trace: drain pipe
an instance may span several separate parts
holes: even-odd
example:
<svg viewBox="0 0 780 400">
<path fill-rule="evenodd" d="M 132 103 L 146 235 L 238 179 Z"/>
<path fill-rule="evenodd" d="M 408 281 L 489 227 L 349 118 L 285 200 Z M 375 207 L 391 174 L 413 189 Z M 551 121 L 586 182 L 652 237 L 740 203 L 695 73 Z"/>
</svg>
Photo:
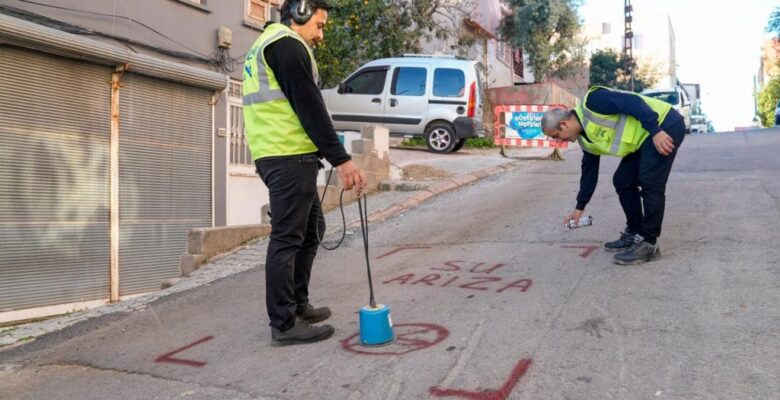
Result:
<svg viewBox="0 0 780 400">
<path fill-rule="evenodd" d="M 121 79 L 125 71 L 130 67 L 127 63 L 116 67 L 112 74 L 111 80 L 109 83 L 111 87 L 111 98 L 110 111 L 111 115 L 110 134 L 110 250 L 110 302 L 113 303 L 119 301 L 119 120 L 120 116 L 119 103 L 119 92 L 122 85 Z"/>
</svg>

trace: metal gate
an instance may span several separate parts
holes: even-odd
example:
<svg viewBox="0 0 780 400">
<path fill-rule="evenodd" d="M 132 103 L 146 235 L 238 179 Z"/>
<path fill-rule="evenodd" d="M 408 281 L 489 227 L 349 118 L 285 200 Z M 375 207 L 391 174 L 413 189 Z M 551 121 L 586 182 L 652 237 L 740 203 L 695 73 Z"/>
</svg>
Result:
<svg viewBox="0 0 780 400">
<path fill-rule="evenodd" d="M 212 227 L 212 108 L 210 91 L 134 74 L 127 74 L 122 79 L 123 85 L 120 92 L 119 189 L 119 294 L 126 295 L 159 289 L 161 281 L 178 275 L 179 256 L 186 251 L 187 232 L 194 227 Z"/>
<path fill-rule="evenodd" d="M 61 303 L 79 302 L 107 298 L 109 294 L 109 172 L 110 68 L 0 45 L 0 312 Z"/>
</svg>

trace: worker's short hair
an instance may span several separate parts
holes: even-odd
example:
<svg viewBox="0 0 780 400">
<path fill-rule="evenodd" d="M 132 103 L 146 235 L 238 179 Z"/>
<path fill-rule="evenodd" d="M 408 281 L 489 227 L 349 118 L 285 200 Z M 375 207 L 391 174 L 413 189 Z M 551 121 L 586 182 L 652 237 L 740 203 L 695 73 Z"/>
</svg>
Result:
<svg viewBox="0 0 780 400">
<path fill-rule="evenodd" d="M 544 114 L 541 121 L 542 130 L 546 132 L 551 130 L 553 131 L 559 129 L 561 122 L 569 118 L 574 115 L 574 110 L 568 110 L 555 108 L 547 111 Z"/>
</svg>

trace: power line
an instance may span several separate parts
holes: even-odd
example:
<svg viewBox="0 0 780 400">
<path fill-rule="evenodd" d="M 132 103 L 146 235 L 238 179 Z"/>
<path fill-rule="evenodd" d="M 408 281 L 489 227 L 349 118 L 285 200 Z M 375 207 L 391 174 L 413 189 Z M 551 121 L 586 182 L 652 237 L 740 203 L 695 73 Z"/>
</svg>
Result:
<svg viewBox="0 0 780 400">
<path fill-rule="evenodd" d="M 102 13 L 85 10 L 76 9 L 65 7 L 46 4 L 30 0 L 18 0 L 22 2 L 41 6 L 75 12 L 108 17 L 124 19 L 137 24 L 153 32 L 158 35 L 167 39 L 195 53 L 196 54 L 207 58 L 208 56 L 200 53 L 196 50 L 184 44 L 179 42 L 172 38 L 141 22 L 131 17 L 121 16 L 112 14 Z"/>
</svg>

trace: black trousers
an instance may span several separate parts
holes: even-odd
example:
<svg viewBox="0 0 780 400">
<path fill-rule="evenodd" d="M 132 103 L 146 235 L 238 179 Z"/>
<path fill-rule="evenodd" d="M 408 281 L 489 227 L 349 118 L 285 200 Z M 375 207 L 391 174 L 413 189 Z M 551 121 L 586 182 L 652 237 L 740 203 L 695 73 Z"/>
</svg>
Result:
<svg viewBox="0 0 780 400">
<path fill-rule="evenodd" d="M 324 234 L 325 224 L 318 197 L 316 183 L 320 163 L 318 157 L 314 154 L 259 159 L 255 161 L 258 174 L 269 190 L 272 229 L 268 246 L 265 268 L 266 288 L 266 306 L 271 326 L 283 331 L 291 328 L 294 324 L 296 309 L 308 303 L 308 288 L 313 262 L 318 249 L 319 241 L 316 232 L 316 224 L 320 223 L 319 234 Z"/>
<path fill-rule="evenodd" d="M 668 156 L 661 155 L 655 147 L 651 137 L 647 138 L 636 152 L 626 156 L 622 159 L 613 177 L 613 183 L 619 197 L 620 203 L 626 216 L 628 233 L 641 234 L 649 243 L 655 243 L 661 232 L 665 206 L 665 189 L 672 166 L 677 153 L 685 137 L 685 131 L 684 120 L 669 127 L 666 131 L 673 139 L 675 147 L 674 151 Z"/>
</svg>

